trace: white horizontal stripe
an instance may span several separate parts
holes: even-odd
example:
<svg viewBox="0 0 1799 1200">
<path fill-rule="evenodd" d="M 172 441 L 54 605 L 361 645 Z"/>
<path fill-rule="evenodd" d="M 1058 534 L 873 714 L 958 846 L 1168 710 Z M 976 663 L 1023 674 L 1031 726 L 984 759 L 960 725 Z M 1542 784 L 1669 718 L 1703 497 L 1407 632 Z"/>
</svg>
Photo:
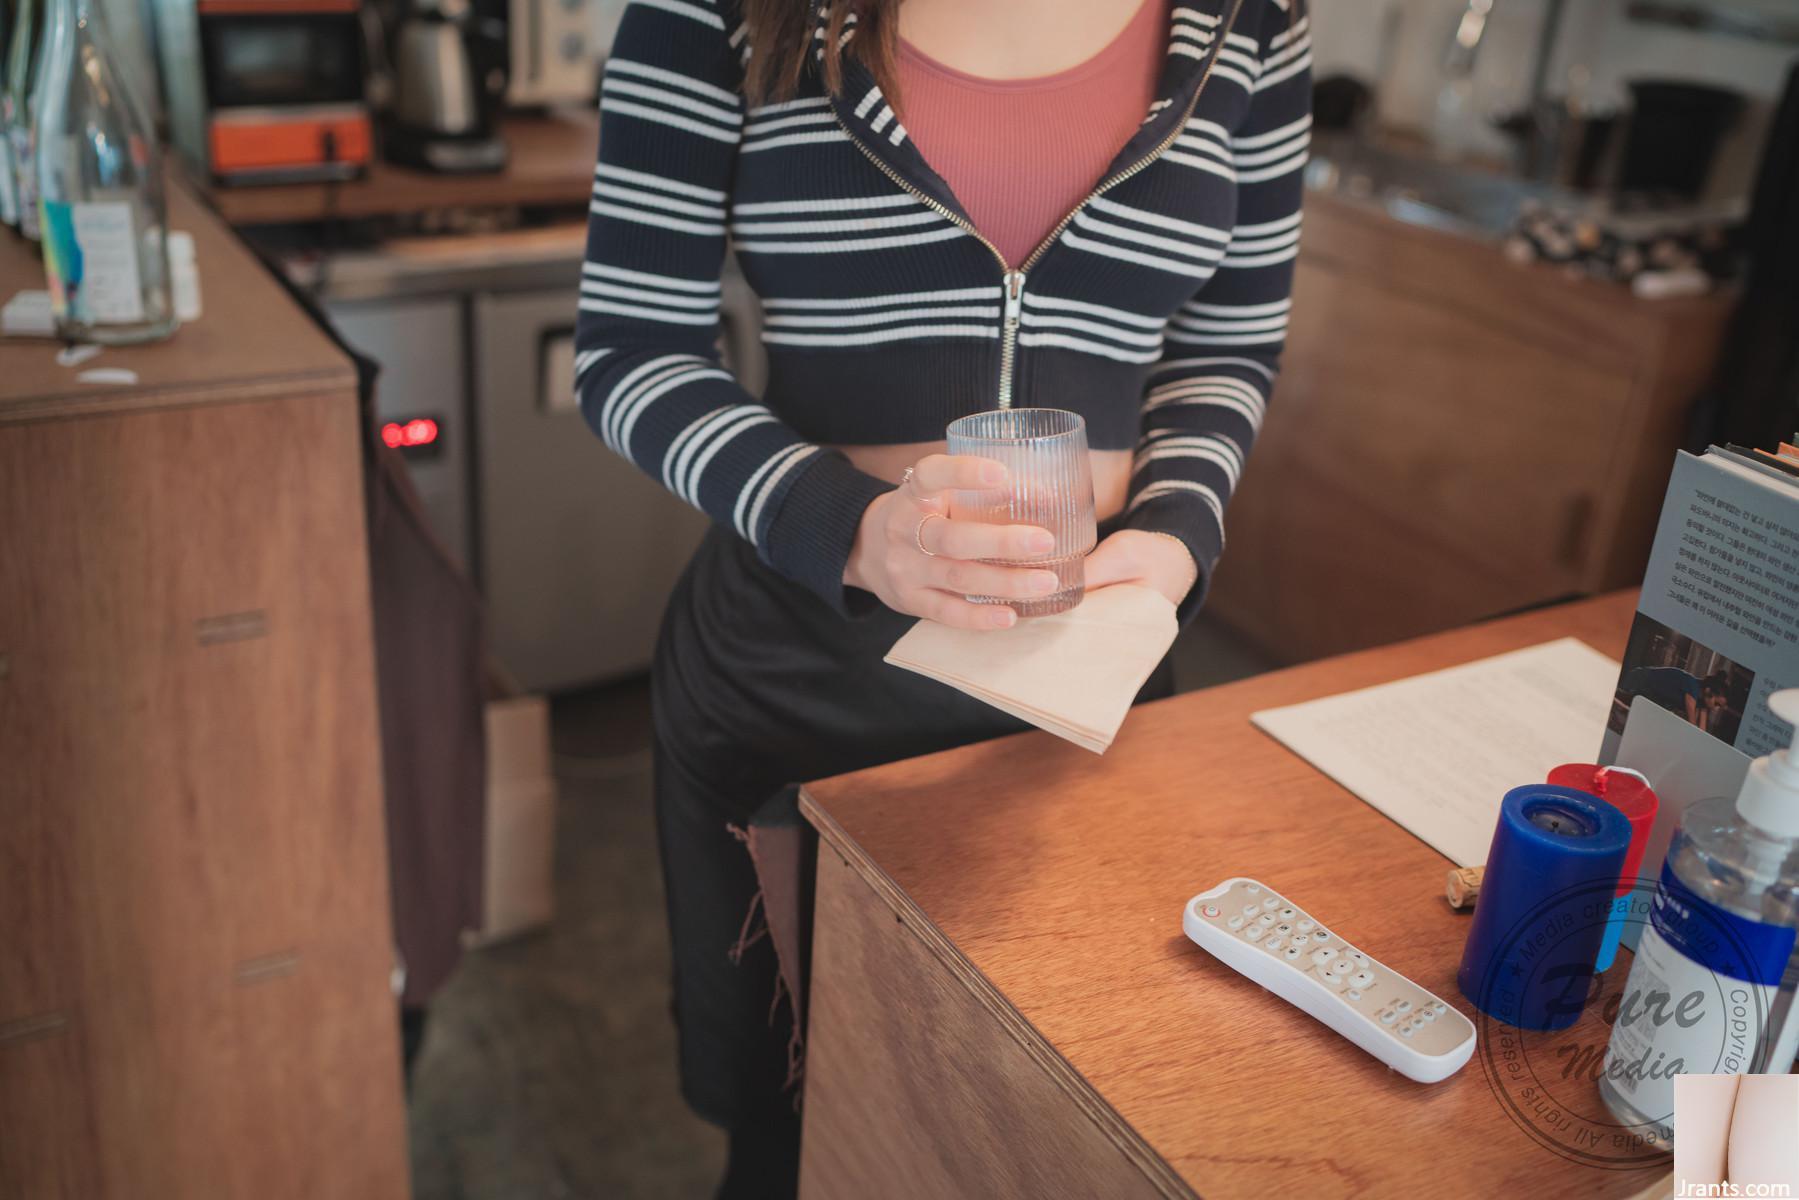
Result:
<svg viewBox="0 0 1799 1200">
<path fill-rule="evenodd" d="M 722 291 L 718 279 L 698 280 L 664 275 L 619 267 L 590 261 L 583 264 L 583 274 L 593 275 L 629 281 L 672 290 L 717 295 Z"/>
<path fill-rule="evenodd" d="M 746 153 L 769 150 L 792 145 L 815 144 L 848 140 L 846 133 L 839 128 L 824 131 L 788 134 L 762 140 L 742 146 L 741 152 Z"/>
<path fill-rule="evenodd" d="M 1299 241 L 1299 230 L 1292 230 L 1287 232 L 1264 238 L 1233 240 L 1228 249 L 1228 253 L 1235 255 L 1252 254 L 1277 250 L 1296 246 Z"/>
<path fill-rule="evenodd" d="M 1263 182 L 1290 174 L 1301 169 L 1305 165 L 1308 155 L 1307 151 L 1303 149 L 1296 155 L 1274 166 L 1250 171 L 1239 171 L 1237 177 L 1239 184 Z"/>
<path fill-rule="evenodd" d="M 574 377 L 577 383 L 590 368 L 612 352 L 612 348 L 599 348 L 578 353 L 574 360 Z"/>
<path fill-rule="evenodd" d="M 1207 304 L 1191 300 L 1181 306 L 1180 313 L 1187 314 L 1242 319 L 1266 316 L 1289 312 L 1291 308 L 1291 299 L 1287 299 L 1263 304 L 1242 305 Z"/>
<path fill-rule="evenodd" d="M 1235 395 L 1219 392 L 1190 392 L 1147 401 L 1143 407 L 1143 412 L 1148 413 L 1164 408 L 1189 407 L 1223 408 L 1234 412 L 1256 429 L 1260 428 L 1263 415 L 1262 407 Z"/>
<path fill-rule="evenodd" d="M 1273 265 L 1296 258 L 1297 246 L 1279 252 L 1244 257 L 1226 256 L 1218 265 L 1222 268 L 1246 269 Z"/>
<path fill-rule="evenodd" d="M 770 116 L 808 109 L 828 109 L 830 101 L 827 97 L 809 97 L 759 106 L 750 110 L 749 116 L 753 120 L 766 116 Z"/>
<path fill-rule="evenodd" d="M 870 88 L 854 109 L 854 115 L 858 118 L 865 118 L 876 102 L 880 100 L 880 90 L 878 85 Z"/>
<path fill-rule="evenodd" d="M 1147 501 L 1175 493 L 1190 492 L 1198 494 L 1211 510 L 1222 527 L 1223 505 L 1215 491 L 1209 487 L 1192 481 L 1182 480 L 1159 481 L 1144 488 L 1134 497 L 1127 511 L 1134 511 Z"/>
<path fill-rule="evenodd" d="M 683 0 L 632 0 L 635 3 L 687 17 L 721 31 L 725 28 L 723 20 L 718 15 L 695 4 L 683 2 Z"/>
<path fill-rule="evenodd" d="M 938 319 L 953 317 L 999 318 L 1001 310 L 996 306 L 952 306 L 917 308 L 849 314 L 842 313 L 799 315 L 766 314 L 765 323 L 768 327 L 795 328 L 826 328 L 877 325 L 901 320 Z"/>
<path fill-rule="evenodd" d="M 700 326 L 710 326 L 717 322 L 717 313 L 699 314 L 667 311 L 642 304 L 617 303 L 591 297 L 583 293 L 578 302 L 579 311 L 607 313 L 661 323 Z"/>
<path fill-rule="evenodd" d="M 1269 131 L 1256 135 L 1232 138 L 1232 145 L 1239 150 L 1259 147 L 1282 141 L 1304 130 L 1310 130 L 1313 119 L 1309 113 L 1299 119 Z"/>
<path fill-rule="evenodd" d="M 1214 376 L 1187 377 L 1151 387 L 1146 398 L 1152 403 L 1179 396 L 1201 394 L 1224 394 L 1238 397 L 1255 406 L 1261 406 L 1264 402 L 1262 393 L 1250 382 L 1231 376 Z"/>
<path fill-rule="evenodd" d="M 1225 253 L 1225 247 L 1192 243 L 1148 233 L 1097 219 L 1083 211 L 1076 214 L 1073 224 L 1081 228 L 1131 243 L 1153 247 L 1209 263 L 1215 261 Z"/>
<path fill-rule="evenodd" d="M 694 368 L 662 378 L 652 386 L 643 389 L 631 400 L 629 410 L 621 420 L 618 442 L 628 456 L 631 435 L 640 416 L 664 395 L 677 388 L 712 380 L 728 383 L 736 382 L 726 371 L 711 366 L 703 368 Z"/>
<path fill-rule="evenodd" d="M 1168 150 L 1162 155 L 1163 159 L 1200 169 L 1220 176 L 1234 182 L 1236 178 L 1235 171 L 1226 164 L 1206 158 L 1172 150 Z"/>
<path fill-rule="evenodd" d="M 771 458 L 750 481 L 741 495 L 733 517 L 741 534 L 753 544 L 757 543 L 762 511 L 782 480 L 801 464 L 820 452 L 820 447 L 805 444 L 800 444 L 788 448 Z M 747 512 L 744 507 L 745 500 L 750 500 Z"/>
<path fill-rule="evenodd" d="M 584 279 L 580 285 L 580 293 L 585 294 L 639 300 L 666 308 L 685 309 L 716 314 L 720 307 L 720 298 L 716 296 L 683 296 L 589 279 Z"/>
<path fill-rule="evenodd" d="M 991 325 L 920 325 L 850 334 L 816 334 L 782 333 L 765 330 L 762 335 L 763 343 L 812 346 L 845 346 L 877 344 L 895 341 L 937 337 L 963 337 L 992 338 L 998 335 L 998 327 Z"/>
<path fill-rule="evenodd" d="M 1158 364 L 1152 374 L 1159 375 L 1171 370 L 1179 370 L 1191 367 L 1239 366 L 1249 368 L 1259 373 L 1272 383 L 1274 377 L 1273 371 L 1266 365 L 1256 360 L 1244 357 L 1218 356 L 1220 357 L 1203 357 L 1171 360 Z"/>
<path fill-rule="evenodd" d="M 1233 156 L 1233 161 L 1238 168 L 1263 166 L 1286 158 L 1294 154 L 1303 152 L 1309 144 L 1310 134 L 1303 132 L 1297 136 L 1263 150 L 1258 150 L 1248 153 L 1237 152 Z"/>
<path fill-rule="evenodd" d="M 890 144 L 897 146 L 904 140 L 907 135 L 905 129 L 900 125 L 896 123 L 889 137 Z"/>
<path fill-rule="evenodd" d="M 1231 236 L 1229 232 L 1205 225 L 1180 220 L 1157 213 L 1124 205 L 1101 197 L 1096 197 L 1089 201 L 1090 208 L 1139 223 L 1172 230 L 1193 236 L 1225 243 L 1229 241 Z"/>
<path fill-rule="evenodd" d="M 1133 457 L 1133 471 L 1140 470 L 1149 463 L 1174 459 L 1188 458 L 1211 463 L 1221 468 L 1225 473 L 1230 485 L 1234 488 L 1239 482 L 1241 467 L 1228 453 L 1214 446 L 1198 444 L 1202 439 L 1194 439 L 1195 445 L 1162 445 L 1140 452 Z"/>
<path fill-rule="evenodd" d="M 596 175 L 620 180 L 699 199 L 723 202 L 729 197 L 724 191 L 695 186 L 685 182 L 619 166 L 602 160 L 596 166 Z"/>
<path fill-rule="evenodd" d="M 710 462 L 730 441 L 755 426 L 778 423 L 773 414 L 758 406 L 744 406 L 750 409 L 749 413 L 730 426 L 717 432 L 706 449 L 692 464 L 688 470 L 685 494 L 690 503 L 698 506 L 701 479 Z"/>
<path fill-rule="evenodd" d="M 739 242 L 736 247 L 739 252 L 774 254 L 778 253 L 809 254 L 840 253 L 862 250 L 895 248 L 936 242 L 962 236 L 964 231 L 952 225 L 945 228 L 918 233 L 869 238 L 814 242 Z"/>
<path fill-rule="evenodd" d="M 1283 230 L 1297 228 L 1303 219 L 1303 211 L 1296 211 L 1286 216 L 1269 222 L 1236 225 L 1233 230 L 1233 237 L 1256 236 L 1271 234 Z"/>
<path fill-rule="evenodd" d="M 744 135 L 746 139 L 758 137 L 779 129 L 797 126 L 820 126 L 829 127 L 834 125 L 835 119 L 831 113 L 812 113 L 808 112 L 764 121 L 751 121 L 745 129 Z"/>
<path fill-rule="evenodd" d="M 883 217 L 841 217 L 816 220 L 734 221 L 731 227 L 733 234 L 740 237 L 785 233 L 807 233 L 840 234 L 936 223 L 943 219 L 930 209 L 916 212 Z"/>
<path fill-rule="evenodd" d="M 704 205 L 663 196 L 645 190 L 598 182 L 593 189 L 594 196 L 604 196 L 645 207 L 723 220 L 725 211 L 722 205 Z"/>
<path fill-rule="evenodd" d="M 1022 298 L 1025 307 L 1047 310 L 1077 312 L 1100 317 L 1123 324 L 1160 331 L 1165 322 L 1159 318 L 1084 301 L 1027 293 Z"/>
<path fill-rule="evenodd" d="M 733 216 L 840 211 L 909 206 L 924 207 L 910 194 L 901 193 L 881 196 L 740 203 L 733 206 Z"/>
<path fill-rule="evenodd" d="M 1216 320 L 1193 317 L 1178 312 L 1171 321 L 1178 328 L 1196 332 L 1241 333 L 1276 331 L 1285 330 L 1288 326 L 1288 317 L 1284 315 L 1245 320 Z"/>
<path fill-rule="evenodd" d="M 1233 45 L 1246 52 L 1254 60 L 1260 53 L 1260 45 L 1254 38 L 1231 30 L 1226 35 L 1226 47 Z"/>
<path fill-rule="evenodd" d="M 1257 82 L 1254 90 L 1258 91 L 1265 90 L 1283 82 L 1309 69 L 1312 64 L 1312 55 L 1308 52 L 1286 66 L 1263 75 Z"/>
<path fill-rule="evenodd" d="M 1241 87 L 1247 92 L 1252 92 L 1256 89 L 1253 75 L 1246 73 L 1232 65 L 1219 63 L 1214 65 L 1212 74 L 1214 78 L 1226 80 L 1236 84 Z"/>
<path fill-rule="evenodd" d="M 734 144 L 739 140 L 736 130 L 726 132 L 691 119 L 627 101 L 613 100 L 602 104 L 603 113 L 626 115 L 695 133 L 716 141 Z"/>
<path fill-rule="evenodd" d="M 1310 20 L 1308 14 L 1293 22 L 1287 29 L 1277 33 L 1269 39 L 1270 50 L 1276 50 L 1285 46 L 1293 39 L 1302 37 L 1310 32 Z M 1275 1 L 1280 4 L 1280 0 Z"/>
<path fill-rule="evenodd" d="M 1262 65 L 1256 57 L 1259 48 L 1254 43 L 1233 34 L 1227 38 L 1227 45 L 1218 52 L 1219 67 L 1214 69 L 1224 69 L 1224 64 L 1228 64 L 1233 68 L 1240 68 L 1242 72 L 1252 79 L 1261 72 Z M 1241 49 L 1232 49 L 1232 42 L 1248 42 L 1248 54 Z"/>
<path fill-rule="evenodd" d="M 675 217 L 667 217 L 594 200 L 589 207 L 592 213 L 631 222 L 688 233 L 706 235 L 715 234 L 722 235 L 725 231 L 724 224 L 698 222 Z"/>
<path fill-rule="evenodd" d="M 763 297 L 763 303 L 766 309 L 862 309 L 888 307 L 935 301 L 952 301 L 996 298 L 1001 290 L 998 285 L 982 287 L 842 298 L 793 298 Z"/>
<path fill-rule="evenodd" d="M 1107 337 L 1128 345 L 1159 348 L 1162 343 L 1162 331 L 1148 332 L 1125 331 L 1077 317 L 1044 316 L 1028 311 L 1021 315 L 1021 324 L 1026 327 L 1068 329 Z"/>
<path fill-rule="evenodd" d="M 880 111 L 869 125 L 872 132 L 879 133 L 883 131 L 889 123 L 893 121 L 896 115 L 890 106 L 883 104 Z"/>
<path fill-rule="evenodd" d="M 1179 275 L 1197 278 L 1209 278 L 1216 270 L 1211 264 L 1190 264 L 1162 257 L 1126 250 L 1104 243 L 1081 237 L 1071 229 L 1063 235 L 1063 242 L 1073 248 Z"/>
<path fill-rule="evenodd" d="M 1213 157 L 1228 165 L 1234 161 L 1228 148 L 1209 138 L 1195 135 L 1184 135 L 1177 138 L 1173 144 L 1178 147 L 1193 150 L 1203 155 Z"/>
<path fill-rule="evenodd" d="M 735 133 L 741 124 L 741 114 L 733 109 L 721 109 L 714 105 L 652 85 L 610 76 L 603 81 L 602 96 L 621 94 L 633 96 L 704 117 Z"/>
<path fill-rule="evenodd" d="M 1282 341 L 1284 330 L 1267 333 L 1248 333 L 1241 335 L 1225 335 L 1214 333 L 1201 333 L 1189 332 L 1176 327 L 1170 327 L 1167 332 L 1167 340 L 1187 345 L 1237 346 L 1258 345 Z"/>
<path fill-rule="evenodd" d="M 1187 7 L 1178 7 L 1173 10 L 1171 16 L 1176 23 L 1187 22 L 1209 28 L 1218 25 L 1220 17 Z"/>
<path fill-rule="evenodd" d="M 1271 45 L 1270 52 L 1263 63 L 1265 71 L 1272 71 L 1287 64 L 1296 58 L 1308 52 L 1313 47 L 1310 37 L 1302 36 L 1291 43 L 1277 48 Z"/>
<path fill-rule="evenodd" d="M 634 417 L 635 406 L 642 395 L 669 380 L 677 380 L 703 372 L 708 366 L 707 361 L 694 355 L 662 355 L 636 367 L 616 384 L 603 403 L 600 416 L 602 438 L 616 451 L 629 456 L 628 443 L 620 438 L 621 420 Z"/>
<path fill-rule="evenodd" d="M 717 409 L 692 423 L 673 440 L 664 455 L 663 481 L 665 486 L 689 503 L 697 503 L 698 483 L 706 465 L 723 445 L 745 429 L 759 424 L 774 423 L 775 417 L 761 405 L 735 404 Z"/>
<path fill-rule="evenodd" d="M 604 70 L 608 72 L 622 71 L 626 74 L 659 81 L 709 97 L 733 109 L 741 100 L 737 94 L 667 69 L 613 56 L 605 60 Z"/>
<path fill-rule="evenodd" d="M 1160 355 L 1160 348 L 1146 352 L 1138 352 L 1057 333 L 1021 334 L 1018 339 L 1019 345 L 1035 347 L 1057 347 L 1088 353 L 1122 362 L 1143 364 L 1155 361 Z"/>
</svg>

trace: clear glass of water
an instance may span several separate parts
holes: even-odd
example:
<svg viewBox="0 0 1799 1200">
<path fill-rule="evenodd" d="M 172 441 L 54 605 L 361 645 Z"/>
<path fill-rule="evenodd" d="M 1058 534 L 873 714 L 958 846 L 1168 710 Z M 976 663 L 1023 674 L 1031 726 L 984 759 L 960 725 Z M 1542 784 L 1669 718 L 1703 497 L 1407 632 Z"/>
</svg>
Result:
<svg viewBox="0 0 1799 1200">
<path fill-rule="evenodd" d="M 1054 571 L 1061 585 L 1051 595 L 1027 600 L 978 595 L 967 596 L 971 602 L 1008 604 L 1022 617 L 1046 616 L 1076 607 L 1084 595 L 1084 559 L 1097 543 L 1095 507 L 1085 422 L 1078 414 L 1058 409 L 1020 408 L 982 412 L 955 420 L 947 428 L 948 454 L 982 456 L 1002 463 L 1008 470 L 1008 483 L 996 489 L 952 492 L 949 514 L 956 519 L 990 523 L 1035 525 L 1049 530 L 1056 539 L 1052 551 L 1023 559 L 989 560 L 1007 565 L 1029 565 Z"/>
</svg>

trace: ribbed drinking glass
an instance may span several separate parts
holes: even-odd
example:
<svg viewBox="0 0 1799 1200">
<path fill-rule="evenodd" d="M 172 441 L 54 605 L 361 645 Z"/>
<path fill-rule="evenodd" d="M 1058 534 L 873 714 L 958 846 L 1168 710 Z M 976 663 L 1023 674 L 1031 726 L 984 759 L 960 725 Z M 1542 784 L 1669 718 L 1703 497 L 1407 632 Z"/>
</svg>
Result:
<svg viewBox="0 0 1799 1200">
<path fill-rule="evenodd" d="M 1077 606 L 1084 593 L 1084 559 L 1098 540 L 1085 421 L 1078 414 L 1058 409 L 1018 408 L 982 412 L 955 420 L 947 428 L 948 452 L 953 455 L 974 455 L 999 461 L 1008 469 L 1008 482 L 998 489 L 953 492 L 949 512 L 955 519 L 1040 526 L 1055 535 L 1055 548 L 1044 554 L 1016 560 L 987 560 L 1012 565 L 1026 564 L 1055 571 L 1061 586 L 1049 596 L 1026 600 L 977 595 L 966 597 L 974 603 L 1007 603 L 1022 617 L 1048 616 Z"/>
</svg>

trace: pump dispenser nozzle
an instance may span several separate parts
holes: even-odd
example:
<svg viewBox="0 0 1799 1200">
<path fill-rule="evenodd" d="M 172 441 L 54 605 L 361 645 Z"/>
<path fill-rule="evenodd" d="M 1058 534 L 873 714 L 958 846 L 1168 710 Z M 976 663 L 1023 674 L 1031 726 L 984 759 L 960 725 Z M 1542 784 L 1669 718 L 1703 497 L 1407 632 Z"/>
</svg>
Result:
<svg viewBox="0 0 1799 1200">
<path fill-rule="evenodd" d="M 1799 837 L 1799 687 L 1773 692 L 1766 702 L 1772 714 L 1794 727 L 1794 744 L 1752 761 L 1736 803 L 1738 813 L 1754 826 L 1781 837 Z"/>
</svg>

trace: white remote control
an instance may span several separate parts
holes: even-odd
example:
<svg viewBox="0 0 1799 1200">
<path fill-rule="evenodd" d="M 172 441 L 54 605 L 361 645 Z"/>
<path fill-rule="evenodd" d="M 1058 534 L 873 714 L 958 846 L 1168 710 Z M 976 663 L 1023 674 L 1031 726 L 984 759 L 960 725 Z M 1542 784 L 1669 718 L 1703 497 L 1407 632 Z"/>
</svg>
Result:
<svg viewBox="0 0 1799 1200">
<path fill-rule="evenodd" d="M 1477 1038 L 1469 1019 L 1434 995 L 1356 949 L 1286 899 L 1256 881 L 1238 877 L 1226 881 L 1190 899 L 1183 913 L 1183 929 L 1190 939 L 1236 971 L 1310 1015 L 1410 1079 L 1425 1083 L 1441 1081 L 1460 1069 L 1471 1057 Z"/>
</svg>

